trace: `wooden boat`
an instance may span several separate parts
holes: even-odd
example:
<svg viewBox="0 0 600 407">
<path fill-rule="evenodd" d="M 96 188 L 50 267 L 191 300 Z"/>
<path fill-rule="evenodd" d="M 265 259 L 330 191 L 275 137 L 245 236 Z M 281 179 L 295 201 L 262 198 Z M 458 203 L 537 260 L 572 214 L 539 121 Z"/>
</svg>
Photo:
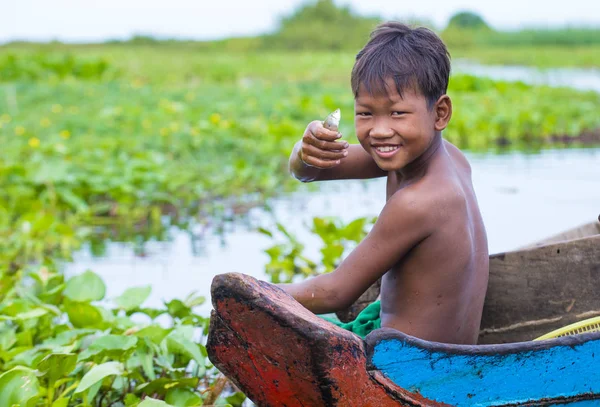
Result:
<svg viewBox="0 0 600 407">
<path fill-rule="evenodd" d="M 210 360 L 259 406 L 550 406 L 567 404 L 581 406 L 600 405 L 600 370 L 595 363 L 595 355 L 600 355 L 600 333 L 590 333 L 532 342 L 537 335 L 577 320 L 600 314 L 600 290 L 600 224 L 585 226 L 586 233 L 568 241 L 554 240 L 520 250 L 491 256 L 489 286 L 482 323 L 481 344 L 475 346 L 442 344 L 424 341 L 387 328 L 374 331 L 364 340 L 317 317 L 276 286 L 241 274 L 230 273 L 215 277 L 212 287 L 213 310 L 207 347 Z"/>
</svg>

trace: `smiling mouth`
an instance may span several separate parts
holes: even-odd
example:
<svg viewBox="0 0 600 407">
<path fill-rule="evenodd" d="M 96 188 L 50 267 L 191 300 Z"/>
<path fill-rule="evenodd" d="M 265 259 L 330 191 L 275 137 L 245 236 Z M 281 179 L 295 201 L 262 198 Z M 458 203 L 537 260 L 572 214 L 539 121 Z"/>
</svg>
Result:
<svg viewBox="0 0 600 407">
<path fill-rule="evenodd" d="M 373 147 L 379 152 L 385 152 L 383 153 L 395 151 L 400 148 L 400 145 L 397 145 L 393 146 L 383 146 Z"/>
<path fill-rule="evenodd" d="M 388 145 L 384 146 L 374 146 L 373 148 L 378 156 L 382 157 L 383 158 L 387 158 L 392 156 L 400 149 L 401 145 Z"/>
</svg>

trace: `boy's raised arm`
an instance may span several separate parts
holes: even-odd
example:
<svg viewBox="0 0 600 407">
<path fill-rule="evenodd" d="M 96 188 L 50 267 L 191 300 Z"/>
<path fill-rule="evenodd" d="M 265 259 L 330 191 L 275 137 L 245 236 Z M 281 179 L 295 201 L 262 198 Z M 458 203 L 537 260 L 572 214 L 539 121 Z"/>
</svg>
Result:
<svg viewBox="0 0 600 407">
<path fill-rule="evenodd" d="M 325 274 L 297 283 L 279 285 L 305 307 L 316 314 L 330 313 L 347 308 L 353 303 L 378 279 L 395 265 L 399 261 L 417 244 L 430 235 L 434 228 L 430 219 L 427 201 L 417 194 L 410 192 L 406 193 L 396 193 L 387 203 L 369 234 L 332 273 Z"/>
<path fill-rule="evenodd" d="M 388 174 L 379 168 L 369 154 L 359 145 L 350 145 L 345 141 L 336 141 L 341 137 L 340 133 L 326 129 L 320 121 L 313 121 L 307 127 L 301 140 L 295 145 L 290 157 L 289 164 L 290 171 L 299 181 L 308 182 L 322 180 L 345 179 L 362 179 L 380 177 Z"/>
</svg>

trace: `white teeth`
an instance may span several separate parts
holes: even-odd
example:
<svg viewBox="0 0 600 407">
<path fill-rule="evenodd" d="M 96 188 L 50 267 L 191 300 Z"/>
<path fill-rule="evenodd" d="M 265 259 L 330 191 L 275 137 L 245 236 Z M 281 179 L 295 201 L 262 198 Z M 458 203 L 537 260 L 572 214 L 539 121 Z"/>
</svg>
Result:
<svg viewBox="0 0 600 407">
<path fill-rule="evenodd" d="M 400 147 L 396 146 L 384 146 L 380 147 L 375 147 L 378 151 L 383 152 L 389 152 L 397 150 Z"/>
</svg>

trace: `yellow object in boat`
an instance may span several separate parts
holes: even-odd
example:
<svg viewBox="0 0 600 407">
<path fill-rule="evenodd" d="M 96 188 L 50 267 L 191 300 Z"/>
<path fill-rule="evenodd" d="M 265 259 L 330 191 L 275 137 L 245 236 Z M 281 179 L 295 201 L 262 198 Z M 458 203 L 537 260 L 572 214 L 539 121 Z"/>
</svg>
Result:
<svg viewBox="0 0 600 407">
<path fill-rule="evenodd" d="M 577 322 L 555 330 L 533 340 L 542 340 L 555 338 L 572 335 L 595 332 L 600 332 L 600 316 L 592 318 Z"/>
</svg>

